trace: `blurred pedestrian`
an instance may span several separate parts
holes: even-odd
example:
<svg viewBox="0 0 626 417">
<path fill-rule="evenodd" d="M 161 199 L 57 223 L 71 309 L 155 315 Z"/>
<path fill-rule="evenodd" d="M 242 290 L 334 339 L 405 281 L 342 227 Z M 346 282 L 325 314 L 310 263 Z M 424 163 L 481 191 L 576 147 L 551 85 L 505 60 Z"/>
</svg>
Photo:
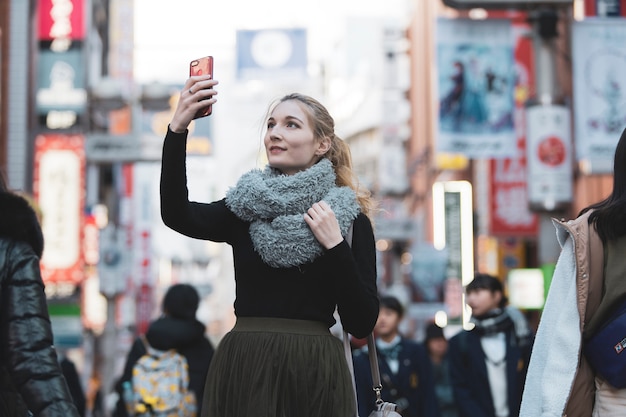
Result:
<svg viewBox="0 0 626 417">
<path fill-rule="evenodd" d="M 592 368 L 585 354 L 581 354 L 585 342 L 607 323 L 613 312 L 623 309 L 626 298 L 626 266 L 624 254 L 626 250 L 626 131 L 624 129 L 615 149 L 612 192 L 608 197 L 581 210 L 576 219 L 567 221 L 554 221 L 558 241 L 562 248 L 552 279 L 550 288 L 538 328 L 536 341 L 533 350 L 520 415 L 524 417 L 533 417 L 537 415 L 563 415 L 578 417 L 609 417 L 626 415 L 626 388 L 615 388 Z M 625 336 L 620 332 L 613 341 L 606 341 L 610 349 Z"/>
<path fill-rule="evenodd" d="M 450 339 L 448 348 L 450 364 L 450 373 L 455 398 L 461 417 L 514 417 L 518 416 L 524 382 L 532 345 L 532 333 L 524 316 L 519 310 L 507 305 L 507 301 L 502 284 L 498 278 L 487 274 L 477 273 L 474 278 L 466 287 L 466 300 L 472 311 L 471 321 L 474 325 L 473 329 L 460 332 Z"/>
<path fill-rule="evenodd" d="M 66 352 L 59 352 L 61 369 L 67 383 L 74 403 L 81 417 L 85 417 L 86 407 L 86 398 L 75 363 L 70 359 L 67 356 Z"/>
<path fill-rule="evenodd" d="M 29 411 L 36 417 L 79 417 L 64 377 L 53 344 L 53 337 L 40 270 L 40 261 L 44 243 L 41 228 L 35 212 L 25 199 L 8 190 L 3 174 L 0 172 L 0 416 L 20 417 L 29 415 Z"/>
<path fill-rule="evenodd" d="M 392 296 L 381 296 L 380 301 L 380 310 L 375 329 L 375 336 L 380 375 L 383 388 L 381 394 L 384 401 L 396 403 L 398 412 L 404 417 L 438 417 L 439 413 L 432 367 L 425 346 L 401 335 L 399 327 L 404 315 L 404 308 L 398 299 Z M 375 396 L 367 346 L 354 352 L 354 364 L 359 412 L 359 416 L 368 416 L 375 408 Z"/>
<path fill-rule="evenodd" d="M 457 417 L 459 416 L 453 392 L 452 383 L 450 376 L 448 352 L 448 342 L 441 327 L 434 323 L 429 323 L 426 328 L 426 335 L 424 343 L 428 352 L 433 369 L 435 389 L 441 417 Z"/>
<path fill-rule="evenodd" d="M 322 104 L 310 97 L 296 93 L 285 96 L 270 107 L 267 114 L 264 142 L 268 164 L 263 170 L 256 169 L 244 174 L 223 199 L 210 203 L 189 202 L 186 183 L 185 152 L 189 124 L 199 108 L 215 103 L 215 81 L 206 76 L 193 76 L 186 81 L 164 141 L 161 180 L 161 213 L 165 224 L 186 236 L 228 243 L 233 249 L 236 288 L 235 313 L 237 320 L 235 326 L 221 341 L 209 371 L 202 417 L 223 417 L 246 416 L 272 417 L 282 415 L 305 417 L 309 416 L 344 417 L 354 413 L 355 402 L 350 374 L 341 342 L 328 331 L 335 322 L 333 315 L 337 307 L 344 328 L 357 337 L 365 337 L 372 331 L 378 314 L 375 245 L 372 227 L 367 215 L 370 204 L 369 196 L 356 188 L 348 145 L 334 134 L 334 121 Z M 346 239 L 352 229 L 352 248 Z"/>
<path fill-rule="evenodd" d="M 214 347 L 205 335 L 205 326 L 195 318 L 200 299 L 197 290 L 189 284 L 173 284 L 167 291 L 162 301 L 162 316 L 150 323 L 145 338 L 151 348 L 161 351 L 166 351 L 172 349 L 184 356 L 187 361 L 189 377 L 189 389 L 195 394 L 198 410 L 202 409 L 202 398 L 208 369 L 214 353 Z M 134 366 L 143 355 L 147 353 L 146 347 L 142 338 L 138 337 L 134 342 L 128 354 L 123 373 L 116 385 L 116 390 L 119 396 L 115 412 L 115 417 L 128 417 L 123 396 L 123 382 L 132 382 Z"/>
</svg>

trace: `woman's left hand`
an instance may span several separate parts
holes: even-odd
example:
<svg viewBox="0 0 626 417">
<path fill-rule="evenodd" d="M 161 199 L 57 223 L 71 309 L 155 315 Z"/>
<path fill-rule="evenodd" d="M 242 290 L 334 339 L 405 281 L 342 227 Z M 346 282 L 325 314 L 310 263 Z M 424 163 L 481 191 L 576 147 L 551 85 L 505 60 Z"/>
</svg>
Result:
<svg viewBox="0 0 626 417">
<path fill-rule="evenodd" d="M 318 242 L 326 249 L 330 249 L 338 245 L 344 239 L 341 233 L 338 222 L 332 209 L 324 200 L 314 204 L 304 215 L 304 219 L 310 228 Z"/>
</svg>

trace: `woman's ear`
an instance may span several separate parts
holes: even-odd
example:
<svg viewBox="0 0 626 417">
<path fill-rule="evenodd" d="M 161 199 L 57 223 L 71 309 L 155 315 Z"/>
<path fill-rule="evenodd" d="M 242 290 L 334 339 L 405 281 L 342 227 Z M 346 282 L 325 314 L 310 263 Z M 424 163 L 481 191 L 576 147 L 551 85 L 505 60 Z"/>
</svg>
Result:
<svg viewBox="0 0 626 417">
<path fill-rule="evenodd" d="M 318 144 L 318 148 L 315 153 L 316 155 L 320 156 L 324 155 L 330 150 L 331 146 L 331 139 L 327 137 L 325 137 L 320 140 Z"/>
</svg>

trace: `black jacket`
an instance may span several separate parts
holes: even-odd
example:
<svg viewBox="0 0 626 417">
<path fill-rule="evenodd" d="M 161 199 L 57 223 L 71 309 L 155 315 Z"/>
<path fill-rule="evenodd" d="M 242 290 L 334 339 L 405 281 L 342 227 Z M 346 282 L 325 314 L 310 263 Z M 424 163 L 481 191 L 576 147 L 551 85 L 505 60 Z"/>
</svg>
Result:
<svg viewBox="0 0 626 417">
<path fill-rule="evenodd" d="M 43 237 L 36 215 L 26 200 L 12 193 L 0 192 L 0 415 L 21 417 L 27 415 L 26 407 L 37 417 L 79 417 L 61 370 L 53 344 L 53 338 L 39 262 L 43 249 Z"/>
<path fill-rule="evenodd" d="M 450 374 L 454 395 L 461 417 L 495 417 L 495 411 L 484 353 L 481 343 L 481 337 L 477 330 L 462 331 L 450 339 L 448 347 L 448 355 L 450 362 Z M 518 416 L 527 369 L 532 348 L 530 341 L 518 341 L 513 328 L 505 331 L 506 341 L 506 369 L 509 416 Z"/>
<path fill-rule="evenodd" d="M 198 416 L 201 409 L 205 382 L 210 362 L 215 349 L 205 335 L 205 326 L 197 320 L 187 320 L 164 316 L 154 321 L 149 326 L 146 337 L 151 347 L 160 350 L 175 349 L 187 359 L 189 371 L 189 388 L 195 393 L 198 404 Z M 141 356 L 146 353 L 142 340 L 137 338 L 128 354 L 123 374 L 116 385 L 116 389 L 121 398 L 123 381 L 132 381 L 132 369 Z M 123 401 L 118 401 L 115 413 L 115 417 L 127 417 Z"/>
</svg>

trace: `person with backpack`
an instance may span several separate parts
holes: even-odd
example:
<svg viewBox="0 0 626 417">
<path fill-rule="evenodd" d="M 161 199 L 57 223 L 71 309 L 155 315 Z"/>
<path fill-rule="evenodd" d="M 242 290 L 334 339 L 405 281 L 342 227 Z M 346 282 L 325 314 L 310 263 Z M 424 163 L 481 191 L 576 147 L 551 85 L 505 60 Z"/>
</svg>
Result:
<svg viewBox="0 0 626 417">
<path fill-rule="evenodd" d="M 374 329 L 379 310 L 378 306 L 375 241 L 369 211 L 372 202 L 368 193 L 361 189 L 352 170 L 349 146 L 335 134 L 333 118 L 320 102 L 303 94 L 291 93 L 272 103 L 266 114 L 263 141 L 268 162 L 264 169 L 253 169 L 243 174 L 223 199 L 208 203 L 189 201 L 186 166 L 186 143 L 190 124 L 198 110 L 215 103 L 217 81 L 208 76 L 192 76 L 185 82 L 164 140 L 161 176 L 161 217 L 167 226 L 188 237 L 226 243 L 232 247 L 236 290 L 234 305 L 236 324 L 221 340 L 209 370 L 201 417 L 245 417 L 308 416 L 344 417 L 355 414 L 356 404 L 350 371 L 341 341 L 330 332 L 337 310 L 343 328 L 357 338 L 366 337 Z M 353 231 L 350 245 L 348 235 L 349 230 Z"/>
<path fill-rule="evenodd" d="M 137 406 L 143 402 L 159 401 L 163 404 L 183 401 L 176 415 L 185 417 L 198 414 L 202 407 L 202 398 L 207 372 L 214 353 L 214 347 L 205 335 L 205 326 L 196 319 L 196 312 L 199 305 L 199 296 L 197 290 L 189 284 L 174 284 L 167 290 L 162 302 L 162 311 L 163 315 L 150 324 L 146 333 L 136 339 L 128 354 L 123 374 L 116 384 L 116 390 L 119 396 L 114 417 L 130 417 L 127 410 L 133 410 L 137 415 L 141 415 Z M 129 389 L 133 392 L 135 404 L 127 404 L 125 400 Z M 182 409 L 188 406 L 196 409 L 195 414 L 191 412 L 185 414 Z M 173 394 L 164 394 L 168 391 Z"/>
<path fill-rule="evenodd" d="M 27 200 L 7 188 L 3 175 L 0 170 L 0 417 L 75 417 L 79 416 L 61 369 L 53 342 L 53 335 L 40 267 L 40 260 L 44 247 L 43 235 L 37 215 Z"/>
<path fill-rule="evenodd" d="M 491 275 L 478 272 L 465 288 L 467 304 L 472 308 L 471 322 L 475 326 L 470 330 L 463 330 L 449 340 L 448 349 L 449 367 L 453 390 L 460 417 L 518 417 L 519 410 L 532 344 L 532 333 L 522 312 L 508 305 L 501 280 Z"/>
</svg>

